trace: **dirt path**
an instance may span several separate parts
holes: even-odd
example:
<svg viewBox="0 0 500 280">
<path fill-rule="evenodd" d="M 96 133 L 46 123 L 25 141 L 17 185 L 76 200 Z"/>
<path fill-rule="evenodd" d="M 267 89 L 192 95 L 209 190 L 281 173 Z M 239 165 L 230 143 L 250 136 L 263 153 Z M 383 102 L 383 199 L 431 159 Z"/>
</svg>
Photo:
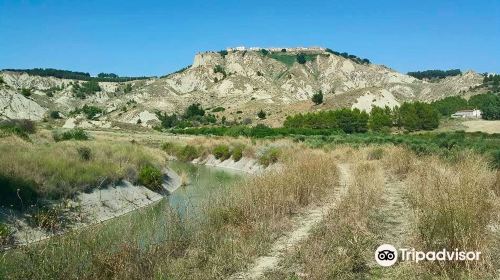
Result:
<svg viewBox="0 0 500 280">
<path fill-rule="evenodd" d="M 412 228 L 412 221 L 414 221 L 413 213 L 405 197 L 405 189 L 404 183 L 386 172 L 386 174 L 384 174 L 385 182 L 383 198 L 384 202 L 382 207 L 378 210 L 383 219 L 378 230 L 381 234 L 379 240 L 379 244 L 390 244 L 397 248 L 409 248 L 413 245 L 411 240 Z M 369 264 L 372 268 L 379 270 L 379 272 L 375 278 L 380 279 L 397 278 L 397 270 L 391 269 L 383 269 L 376 263 L 374 259 L 370 259 Z M 410 263 L 400 263 L 397 265 L 407 265 Z"/>
<path fill-rule="evenodd" d="M 345 195 L 348 186 L 351 182 L 351 177 L 350 168 L 348 164 L 343 163 L 338 165 L 339 173 L 339 188 L 335 191 L 335 195 L 327 202 L 322 206 L 309 209 L 304 213 L 294 218 L 293 223 L 295 226 L 293 231 L 286 233 L 274 243 L 268 255 L 259 257 L 254 262 L 247 271 L 239 273 L 230 277 L 229 279 L 257 279 L 263 276 L 265 272 L 276 268 L 279 263 L 286 254 L 290 251 L 301 241 L 305 239 L 310 235 L 313 228 L 320 223 L 323 219 L 337 204 L 341 197 Z"/>
</svg>

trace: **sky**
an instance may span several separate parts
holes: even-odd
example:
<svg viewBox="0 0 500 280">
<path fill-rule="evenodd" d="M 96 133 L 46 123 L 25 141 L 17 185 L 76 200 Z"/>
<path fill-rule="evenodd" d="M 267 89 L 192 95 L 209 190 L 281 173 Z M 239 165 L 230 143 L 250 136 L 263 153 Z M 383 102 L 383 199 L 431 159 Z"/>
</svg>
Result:
<svg viewBox="0 0 500 280">
<path fill-rule="evenodd" d="M 224 0 L 214 1 L 124 1 L 105 0 L 65 1 L 0 1 L 0 68 L 52 68 L 88 72 L 94 75 L 101 72 L 115 73 L 121 76 L 141 76 L 164 75 L 191 64 L 196 53 L 210 50 L 214 51 L 237 46 L 277 47 L 320 46 L 370 59 L 373 63 L 382 64 L 402 72 L 432 69 L 458 69 L 500 73 L 500 0 L 469 1 L 459 0 L 401 0 L 263 1 Z"/>
</svg>

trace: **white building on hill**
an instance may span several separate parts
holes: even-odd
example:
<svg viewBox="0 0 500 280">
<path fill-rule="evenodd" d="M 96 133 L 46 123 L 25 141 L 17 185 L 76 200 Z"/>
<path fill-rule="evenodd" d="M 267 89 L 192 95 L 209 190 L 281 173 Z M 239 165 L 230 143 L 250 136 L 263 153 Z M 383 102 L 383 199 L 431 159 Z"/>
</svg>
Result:
<svg viewBox="0 0 500 280">
<path fill-rule="evenodd" d="M 452 118 L 481 118 L 482 111 L 475 109 L 473 110 L 464 110 L 458 111 L 451 115 Z"/>
</svg>

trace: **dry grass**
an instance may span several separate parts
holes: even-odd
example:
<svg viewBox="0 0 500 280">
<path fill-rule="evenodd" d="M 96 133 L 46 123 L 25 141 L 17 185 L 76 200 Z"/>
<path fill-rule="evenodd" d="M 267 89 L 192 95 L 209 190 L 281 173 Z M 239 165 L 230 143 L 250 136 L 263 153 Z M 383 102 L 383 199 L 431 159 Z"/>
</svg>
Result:
<svg viewBox="0 0 500 280">
<path fill-rule="evenodd" d="M 381 196 L 384 181 L 382 169 L 373 162 L 358 161 L 351 164 L 353 173 L 352 182 L 345 197 L 314 233 L 310 239 L 303 243 L 297 251 L 284 262 L 287 269 L 268 274 L 268 279 L 292 279 L 296 271 L 306 279 L 362 279 L 369 276 L 369 265 L 368 260 L 372 258 L 373 247 L 377 238 L 373 231 L 377 220 L 376 212 L 382 201 Z"/>
<path fill-rule="evenodd" d="M 161 217 L 167 220 L 167 240 L 149 247 L 139 247 L 141 238 L 158 235 L 146 216 L 127 226 L 128 231 L 121 236 L 114 234 L 112 238 L 97 231 L 80 235 L 63 237 L 58 241 L 50 241 L 51 245 L 40 245 L 11 253 L 0 263 L 5 275 L 15 279 L 23 278 L 68 279 L 76 278 L 85 279 L 148 279 L 152 278 L 167 279 L 219 279 L 240 270 L 257 255 L 265 253 L 276 238 L 289 228 L 291 215 L 309 204 L 321 201 L 337 185 L 337 174 L 335 162 L 330 156 L 318 151 L 295 151 L 289 162 L 280 169 L 248 180 L 221 193 L 216 197 L 207 198 L 206 202 L 202 207 L 204 215 L 194 214 L 182 219 L 177 216 L 166 213 Z"/>
<path fill-rule="evenodd" d="M 129 143 L 107 143 L 91 141 L 69 141 L 39 145 L 24 141 L 16 137 L 0 138 L 0 153 L 2 157 L 0 164 L 0 175 L 32 181 L 36 183 L 38 190 L 42 195 L 52 197 L 63 197 L 72 195 L 76 192 L 98 186 L 104 182 L 112 182 L 122 179 L 136 180 L 139 167 L 148 164 L 160 165 L 165 163 L 164 156 L 161 152 Z M 83 158 L 79 152 L 82 147 L 89 151 L 89 157 Z"/>
<path fill-rule="evenodd" d="M 494 175 L 483 158 L 466 151 L 456 164 L 446 163 L 432 156 L 418 163 L 408 177 L 408 189 L 410 201 L 417 213 L 417 233 L 422 249 L 427 250 L 440 250 L 444 248 L 451 250 L 457 248 L 462 250 L 481 251 L 484 257 L 483 262 L 465 263 L 450 262 L 439 265 L 445 269 L 464 265 L 468 269 L 484 266 L 488 260 L 489 248 L 488 244 L 490 235 L 488 228 L 494 214 L 493 209 L 493 195 L 491 190 L 495 180 Z"/>
</svg>

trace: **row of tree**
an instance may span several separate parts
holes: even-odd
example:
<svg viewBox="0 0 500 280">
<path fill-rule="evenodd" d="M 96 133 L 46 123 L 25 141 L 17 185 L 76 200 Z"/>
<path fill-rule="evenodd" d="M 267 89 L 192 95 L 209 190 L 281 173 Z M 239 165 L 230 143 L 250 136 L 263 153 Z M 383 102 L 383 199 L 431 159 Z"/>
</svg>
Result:
<svg viewBox="0 0 500 280">
<path fill-rule="evenodd" d="M 403 128 L 409 131 L 424 130 L 429 130 L 437 128 L 439 124 L 439 114 L 430 104 L 419 102 L 403 103 L 400 107 L 396 107 L 392 109 L 388 107 L 382 108 L 374 107 L 370 114 L 358 109 L 344 109 L 301 114 L 287 117 L 284 123 L 284 127 L 289 128 L 335 129 L 341 130 L 347 133 L 365 132 L 369 129 L 373 131 L 383 131 L 395 127 Z"/>
<path fill-rule="evenodd" d="M 137 77 L 120 77 L 116 74 L 112 73 L 99 73 L 97 77 L 92 77 L 89 73 L 65 70 L 62 70 L 50 68 L 36 68 L 32 69 L 3 69 L 3 71 L 26 73 L 30 75 L 46 77 L 47 76 L 65 79 L 70 79 L 87 81 L 108 82 L 122 82 L 134 80 L 147 79 L 150 77 L 143 77 L 145 76 Z"/>
<path fill-rule="evenodd" d="M 347 53 L 348 52 L 338 52 L 328 48 L 327 47 L 326 52 L 349 59 L 359 64 L 369 64 L 371 63 L 369 59 L 365 58 L 361 58 L 355 55 Z"/>
<path fill-rule="evenodd" d="M 414 77 L 421 80 L 424 79 L 430 79 L 428 80 L 437 79 L 441 79 L 450 76 L 454 76 L 461 75 L 462 73 L 460 69 L 451 69 L 449 70 L 428 70 L 422 71 L 408 72 L 407 75 Z"/>
</svg>

